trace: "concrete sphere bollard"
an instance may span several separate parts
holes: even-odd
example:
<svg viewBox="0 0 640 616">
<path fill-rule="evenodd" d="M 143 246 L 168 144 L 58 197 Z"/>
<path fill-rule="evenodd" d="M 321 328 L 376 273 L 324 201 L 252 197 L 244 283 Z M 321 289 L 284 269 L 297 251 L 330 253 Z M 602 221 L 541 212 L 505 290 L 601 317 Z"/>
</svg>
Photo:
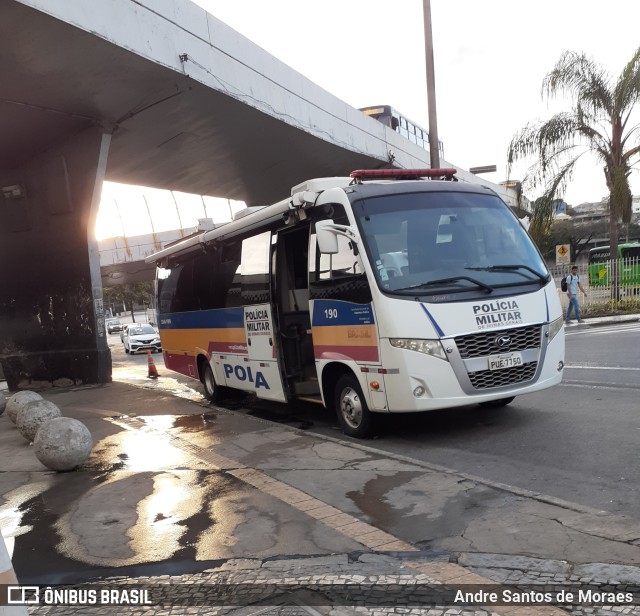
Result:
<svg viewBox="0 0 640 616">
<path fill-rule="evenodd" d="M 50 419 L 63 416 L 60 410 L 53 402 L 43 399 L 41 400 L 35 400 L 28 403 L 19 410 L 16 420 L 16 425 L 22 436 L 29 442 L 33 441 L 40 426 Z"/>
<path fill-rule="evenodd" d="M 87 459 L 91 451 L 93 444 L 91 433 L 83 423 L 75 419 L 64 417 L 58 417 L 49 420 L 42 424 L 36 434 L 34 441 L 34 451 L 37 458 L 43 465 L 52 470 L 59 471 L 67 471 L 72 470 Z"/>
<path fill-rule="evenodd" d="M 7 402 L 6 398 L 2 392 L 0 392 L 0 414 L 1 416 L 4 412 L 6 408 Z"/>
<path fill-rule="evenodd" d="M 16 422 L 18 412 L 28 403 L 35 400 L 43 400 L 42 396 L 32 391 L 28 391 L 19 391 L 8 399 L 6 409 L 7 415 L 11 422 L 15 424 Z"/>
</svg>

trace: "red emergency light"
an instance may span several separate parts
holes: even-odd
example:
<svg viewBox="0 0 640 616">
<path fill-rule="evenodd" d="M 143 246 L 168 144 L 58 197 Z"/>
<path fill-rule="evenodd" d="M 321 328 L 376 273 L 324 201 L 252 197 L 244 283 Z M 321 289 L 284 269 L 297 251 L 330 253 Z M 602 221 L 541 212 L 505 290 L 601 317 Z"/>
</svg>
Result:
<svg viewBox="0 0 640 616">
<path fill-rule="evenodd" d="M 452 180 L 457 171 L 455 168 L 442 168 L 430 169 L 384 169 L 362 170 L 355 170 L 350 173 L 350 177 L 357 181 L 362 181 L 368 179 L 415 179 L 423 177 L 427 177 L 431 178 L 438 177 L 442 177 L 448 180 Z"/>
</svg>

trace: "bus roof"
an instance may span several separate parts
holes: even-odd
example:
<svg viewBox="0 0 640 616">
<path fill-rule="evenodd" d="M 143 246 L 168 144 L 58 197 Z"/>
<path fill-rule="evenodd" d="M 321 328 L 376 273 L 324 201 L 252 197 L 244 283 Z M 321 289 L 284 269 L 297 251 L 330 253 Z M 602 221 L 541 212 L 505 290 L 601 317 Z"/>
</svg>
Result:
<svg viewBox="0 0 640 616">
<path fill-rule="evenodd" d="M 436 179 L 426 180 L 414 176 L 424 177 L 433 173 L 416 173 L 423 170 L 394 169 L 385 171 L 380 178 L 375 173 L 362 177 L 363 171 L 353 172 L 360 174 L 357 178 L 351 177 L 335 177 L 310 179 L 291 188 L 291 196 L 272 205 L 262 207 L 246 215 L 207 231 L 200 232 L 176 242 L 146 257 L 144 262 L 160 264 L 173 257 L 203 250 L 205 245 L 219 238 L 235 234 L 264 224 L 283 216 L 286 212 L 315 206 L 316 200 L 321 193 L 331 188 L 350 188 L 351 195 L 358 194 L 390 193 L 432 191 L 494 193 L 490 188 L 482 185 Z M 453 169 L 442 169 L 438 175 L 453 177 Z"/>
<path fill-rule="evenodd" d="M 640 247 L 640 242 L 627 242 L 623 243 L 619 243 L 617 248 L 627 248 Z M 590 253 L 600 251 L 609 251 L 611 246 L 607 245 L 608 246 L 600 246 L 592 248 L 589 251 Z"/>
</svg>

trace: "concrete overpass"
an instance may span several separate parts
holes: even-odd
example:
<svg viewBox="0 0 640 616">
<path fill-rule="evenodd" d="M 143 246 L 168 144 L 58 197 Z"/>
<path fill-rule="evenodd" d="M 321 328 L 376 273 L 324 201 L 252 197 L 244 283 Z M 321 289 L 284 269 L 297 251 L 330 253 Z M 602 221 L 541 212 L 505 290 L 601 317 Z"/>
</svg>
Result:
<svg viewBox="0 0 640 616">
<path fill-rule="evenodd" d="M 0 360 L 11 388 L 65 377 L 79 383 L 110 381 L 111 363 L 105 336 L 98 248 L 92 234 L 104 179 L 243 200 L 250 205 L 276 202 L 288 194 L 290 187 L 311 177 L 343 175 L 356 168 L 389 166 L 411 167 L 428 165 L 428 153 L 328 93 L 187 0 L 114 0 L 88 3 L 84 0 L 0 0 L 0 137 Z M 469 180 L 484 182 L 462 172 Z"/>
</svg>

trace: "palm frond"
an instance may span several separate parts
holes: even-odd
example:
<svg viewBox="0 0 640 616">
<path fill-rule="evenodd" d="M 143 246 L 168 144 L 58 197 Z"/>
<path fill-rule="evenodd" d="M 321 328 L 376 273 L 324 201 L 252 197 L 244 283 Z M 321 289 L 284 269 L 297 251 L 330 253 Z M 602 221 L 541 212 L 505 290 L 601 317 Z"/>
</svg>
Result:
<svg viewBox="0 0 640 616">
<path fill-rule="evenodd" d="M 529 123 L 517 134 L 513 137 L 508 150 L 508 163 L 512 164 L 518 160 L 531 156 L 540 157 L 557 147 L 561 147 L 570 143 L 577 127 L 575 117 L 568 113 L 561 113 L 544 122 Z"/>
<path fill-rule="evenodd" d="M 636 103 L 640 100 L 640 48 L 638 48 L 633 57 L 625 67 L 619 77 L 614 89 L 614 99 L 616 108 L 621 112 L 624 110 L 631 110 Z"/>
<path fill-rule="evenodd" d="M 630 149 L 626 151 L 622 157 L 623 161 L 627 164 L 633 156 L 640 154 L 640 146 L 634 146 L 636 147 Z"/>
<path fill-rule="evenodd" d="M 541 246 L 544 240 L 548 236 L 552 223 L 555 209 L 554 204 L 556 200 L 556 195 L 560 192 L 570 179 L 577 160 L 576 158 L 568 163 L 560 169 L 549 183 L 544 193 L 540 198 L 536 200 L 536 205 L 531 220 L 529 228 L 529 232 L 538 246 Z"/>
<path fill-rule="evenodd" d="M 571 95 L 574 100 L 595 110 L 603 110 L 610 114 L 613 112 L 614 104 L 609 83 L 610 79 L 609 75 L 591 59 L 585 55 L 570 51 L 564 51 L 553 70 L 543 79 L 542 92 L 543 97 L 552 98 L 559 93 L 565 93 Z"/>
</svg>

